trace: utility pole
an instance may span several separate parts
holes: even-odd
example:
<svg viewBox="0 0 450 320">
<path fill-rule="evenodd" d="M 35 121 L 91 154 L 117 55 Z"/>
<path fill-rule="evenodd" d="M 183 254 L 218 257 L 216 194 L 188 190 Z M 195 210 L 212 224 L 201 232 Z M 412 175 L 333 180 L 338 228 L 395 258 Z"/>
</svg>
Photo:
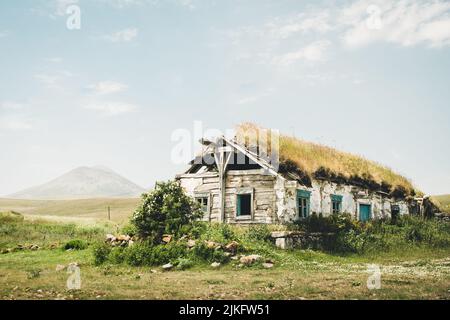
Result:
<svg viewBox="0 0 450 320">
<path fill-rule="evenodd" d="M 111 220 L 110 210 L 110 206 L 108 206 L 107 210 L 108 208 L 108 220 Z"/>
</svg>

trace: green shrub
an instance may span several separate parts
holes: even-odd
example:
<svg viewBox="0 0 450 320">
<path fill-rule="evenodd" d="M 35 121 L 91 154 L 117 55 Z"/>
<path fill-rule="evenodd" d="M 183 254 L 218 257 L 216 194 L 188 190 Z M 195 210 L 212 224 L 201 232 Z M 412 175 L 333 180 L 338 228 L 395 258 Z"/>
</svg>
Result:
<svg viewBox="0 0 450 320">
<path fill-rule="evenodd" d="M 185 245 L 175 243 L 171 243 L 166 245 L 151 245 L 153 244 L 142 242 L 144 243 L 137 243 L 131 247 L 126 248 L 123 253 L 125 255 L 124 260 L 127 264 L 135 266 L 141 266 L 146 265 L 150 266 L 157 265 L 162 265 L 171 262 L 171 263 L 175 262 L 179 258 L 184 258 L 187 254 L 187 249 Z"/>
<path fill-rule="evenodd" d="M 136 228 L 137 233 L 140 238 L 149 240 L 155 244 L 159 244 L 164 233 L 172 234 L 179 237 L 183 226 L 191 224 L 203 215 L 198 204 L 190 197 L 186 195 L 182 187 L 176 182 L 170 181 L 166 183 L 158 183 L 153 191 L 147 194 L 143 194 L 141 204 L 134 213 L 131 222 Z"/>
<path fill-rule="evenodd" d="M 201 221 L 195 221 L 191 224 L 190 224 L 182 226 L 182 227 L 180 231 L 183 235 L 187 235 L 191 238 L 195 239 L 199 239 L 203 234 L 205 234 L 209 226 L 210 225 L 206 223 Z"/>
<path fill-rule="evenodd" d="M 186 258 L 178 258 L 174 263 L 174 264 L 178 270 L 185 270 L 191 268 L 194 264 L 195 263 L 191 260 Z"/>
<path fill-rule="evenodd" d="M 129 223 L 122 227 L 121 232 L 122 234 L 131 236 L 131 237 L 135 236 L 138 232 L 136 226 L 130 223 Z"/>
<path fill-rule="evenodd" d="M 124 262 L 125 260 L 125 252 L 126 248 L 122 247 L 113 247 L 109 253 L 108 257 L 108 261 L 111 263 L 116 264 L 120 264 Z"/>
<path fill-rule="evenodd" d="M 256 226 L 250 226 L 246 232 L 245 235 L 246 238 L 251 241 L 260 241 L 267 242 L 271 240 L 271 232 L 267 225 L 258 225 Z"/>
<path fill-rule="evenodd" d="M 145 243 L 137 243 L 131 247 L 127 248 L 123 253 L 124 255 L 124 261 L 128 264 L 134 266 L 140 266 L 149 264 L 149 263 L 152 259 L 152 247 Z"/>
<path fill-rule="evenodd" d="M 63 249 L 64 250 L 83 250 L 87 248 L 88 246 L 87 242 L 83 240 L 79 239 L 72 239 L 74 240 L 70 240 L 64 244 Z"/>
<path fill-rule="evenodd" d="M 204 240 L 217 242 L 220 243 L 225 244 L 232 241 L 238 241 L 240 240 L 236 233 L 233 229 L 233 227 L 227 224 L 213 223 L 206 227 L 206 229 L 203 233 L 200 238 Z"/>
<path fill-rule="evenodd" d="M 206 243 L 200 242 L 192 249 L 191 254 L 192 255 L 194 259 L 200 262 L 206 262 L 210 263 L 215 262 L 225 263 L 229 261 L 229 257 L 222 249 L 210 248 L 208 247 Z"/>
<path fill-rule="evenodd" d="M 99 244 L 97 244 L 94 248 L 94 264 L 96 265 L 100 265 L 108 261 L 109 255 L 111 252 L 111 246 L 107 244 L 103 243 Z"/>
</svg>

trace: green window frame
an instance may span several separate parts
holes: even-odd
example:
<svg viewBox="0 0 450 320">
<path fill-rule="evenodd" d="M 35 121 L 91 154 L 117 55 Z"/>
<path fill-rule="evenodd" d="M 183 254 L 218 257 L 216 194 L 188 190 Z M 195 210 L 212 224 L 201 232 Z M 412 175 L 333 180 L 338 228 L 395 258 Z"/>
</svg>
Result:
<svg viewBox="0 0 450 320">
<path fill-rule="evenodd" d="M 310 214 L 310 201 L 311 193 L 310 191 L 302 190 L 297 190 L 297 197 L 296 201 L 297 205 L 297 211 L 300 219 L 305 218 L 307 218 Z"/>
<path fill-rule="evenodd" d="M 372 220 L 372 205 L 370 204 L 363 203 L 359 203 L 359 220 L 362 222 L 367 222 L 371 220 Z"/>
<path fill-rule="evenodd" d="M 339 195 L 331 195 L 331 213 L 333 214 L 337 214 L 342 212 L 342 202 L 343 196 Z"/>
<path fill-rule="evenodd" d="M 251 217 L 252 215 L 252 202 L 253 196 L 252 198 L 252 193 L 242 193 L 236 195 L 236 216 L 239 217 Z"/>
</svg>

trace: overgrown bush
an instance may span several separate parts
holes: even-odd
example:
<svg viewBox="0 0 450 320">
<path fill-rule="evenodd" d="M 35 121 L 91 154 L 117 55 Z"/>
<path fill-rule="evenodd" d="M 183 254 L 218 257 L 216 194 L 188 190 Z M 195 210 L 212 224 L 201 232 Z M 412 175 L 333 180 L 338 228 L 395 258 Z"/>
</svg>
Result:
<svg viewBox="0 0 450 320">
<path fill-rule="evenodd" d="M 104 243 L 100 243 L 95 246 L 94 249 L 93 254 L 94 252 L 94 264 L 96 265 L 100 265 L 108 261 L 108 259 L 112 249 L 110 245 Z"/>
<path fill-rule="evenodd" d="M 161 265 L 168 263 L 174 263 L 178 259 L 186 256 L 187 249 L 184 244 L 172 243 L 165 245 L 153 245 L 150 243 L 142 242 L 144 243 L 138 243 L 126 249 L 123 253 L 125 256 L 124 260 L 127 264 L 135 266 L 148 265 L 148 266 Z"/>
<path fill-rule="evenodd" d="M 131 223 L 129 223 L 124 226 L 123 226 L 121 230 L 120 229 L 121 234 L 128 235 L 132 237 L 136 235 L 137 235 L 138 231 L 135 225 Z"/>
<path fill-rule="evenodd" d="M 258 241 L 267 242 L 271 240 L 271 232 L 268 226 L 266 225 L 257 225 L 255 226 L 251 225 L 245 234 L 245 236 L 248 240 L 253 241 Z"/>
<path fill-rule="evenodd" d="M 203 232 L 197 237 L 203 240 L 212 241 L 225 244 L 231 241 L 235 240 L 239 240 L 239 239 L 233 227 L 227 224 L 213 223 L 204 227 Z"/>
<path fill-rule="evenodd" d="M 202 262 L 208 262 L 206 263 L 216 262 L 225 263 L 229 261 L 230 259 L 228 255 L 226 255 L 224 251 L 220 249 L 212 248 L 208 247 L 204 242 L 201 242 L 195 246 L 192 250 L 191 252 L 191 256 L 196 260 Z"/>
<path fill-rule="evenodd" d="M 70 240 L 64 244 L 63 249 L 64 250 L 83 250 L 87 248 L 88 247 L 88 243 L 86 241 L 79 239 L 72 239 L 74 240 Z"/>
<path fill-rule="evenodd" d="M 401 216 L 395 220 L 387 219 L 379 219 L 366 223 L 362 223 L 354 219 L 348 214 L 336 214 L 328 217 L 313 215 L 297 223 L 297 228 L 306 232 L 319 232 L 324 233 L 323 238 L 323 250 L 334 252 L 351 252 L 356 253 L 373 252 L 414 245 L 425 245 L 435 247 L 442 247 L 450 245 L 450 228 L 448 224 L 442 223 L 434 219 L 424 219 L 420 217 L 410 216 Z"/>
<path fill-rule="evenodd" d="M 203 214 L 198 205 L 192 198 L 188 196 L 177 182 L 170 181 L 165 183 L 158 183 L 153 191 L 142 196 L 142 202 L 135 212 L 131 221 L 136 228 L 138 236 L 143 239 L 147 239 L 155 244 L 159 244 L 163 234 L 167 233 L 172 235 L 179 236 L 183 227 L 193 223 L 196 219 L 200 218 Z"/>
</svg>

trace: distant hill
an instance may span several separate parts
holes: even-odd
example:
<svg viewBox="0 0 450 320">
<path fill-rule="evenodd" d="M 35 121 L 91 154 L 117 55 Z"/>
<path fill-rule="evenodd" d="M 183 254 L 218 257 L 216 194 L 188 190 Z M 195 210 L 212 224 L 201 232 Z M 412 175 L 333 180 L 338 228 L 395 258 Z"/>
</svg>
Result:
<svg viewBox="0 0 450 320">
<path fill-rule="evenodd" d="M 442 210 L 444 210 L 444 212 L 450 213 L 450 194 L 446 194 L 448 195 L 440 195 L 432 196 L 432 199 L 437 201 Z"/>
<path fill-rule="evenodd" d="M 19 199 L 40 199 L 47 200 L 70 199 L 108 198 L 111 197 L 137 197 L 146 190 L 121 176 L 108 168 L 100 166 L 94 167 L 79 167 L 53 180 L 39 186 L 37 186 L 9 195 L 8 198 Z"/>
</svg>

